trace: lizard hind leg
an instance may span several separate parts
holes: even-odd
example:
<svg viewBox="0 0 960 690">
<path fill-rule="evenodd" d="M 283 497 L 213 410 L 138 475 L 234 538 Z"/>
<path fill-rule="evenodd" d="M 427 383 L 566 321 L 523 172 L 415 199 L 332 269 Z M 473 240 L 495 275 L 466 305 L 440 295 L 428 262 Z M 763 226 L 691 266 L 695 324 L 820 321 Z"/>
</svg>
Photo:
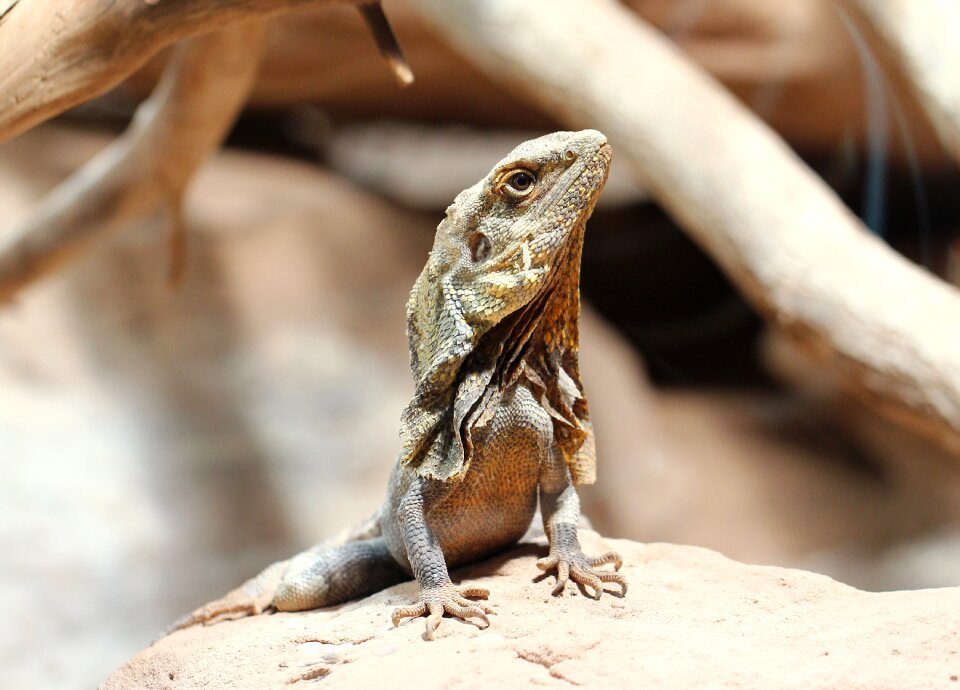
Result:
<svg viewBox="0 0 960 690">
<path fill-rule="evenodd" d="M 299 611 L 328 606 L 363 597 L 409 578 L 391 554 L 383 537 L 376 537 L 342 544 L 314 553 L 310 563 L 305 568 L 289 568 L 277 588 L 271 604 L 279 611 Z"/>
<path fill-rule="evenodd" d="M 346 539 L 356 539 L 344 543 L 320 544 L 287 560 L 272 564 L 259 574 L 219 599 L 198 608 L 179 619 L 161 633 L 161 637 L 177 630 L 195 625 L 206 625 L 260 614 L 273 608 L 285 611 L 303 610 L 332 605 L 369 594 L 409 578 L 390 554 L 382 537 L 374 536 L 356 538 L 359 534 L 347 534 Z"/>
</svg>

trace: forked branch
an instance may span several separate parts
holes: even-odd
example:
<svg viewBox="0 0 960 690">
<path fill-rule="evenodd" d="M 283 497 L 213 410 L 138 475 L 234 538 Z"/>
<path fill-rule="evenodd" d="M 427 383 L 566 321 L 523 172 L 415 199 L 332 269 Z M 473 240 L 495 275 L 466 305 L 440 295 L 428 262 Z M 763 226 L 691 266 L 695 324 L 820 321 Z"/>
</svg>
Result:
<svg viewBox="0 0 960 690">
<path fill-rule="evenodd" d="M 255 78 L 265 30 L 261 21 L 237 25 L 220 32 L 191 39 L 178 46 L 153 94 L 139 107 L 128 130 L 124 134 L 46 197 L 25 224 L 1 236 L 5 238 L 0 250 L 0 302 L 8 300 L 18 289 L 52 270 L 87 247 L 92 242 L 133 219 L 167 207 L 175 228 L 179 226 L 180 201 L 187 183 L 204 159 L 219 146 L 243 105 Z"/>
<path fill-rule="evenodd" d="M 347 0 L 192 0 L 188 3 L 118 0 L 107 4 L 66 0 L 0 1 L 0 142 L 115 86 L 160 49 L 184 37 L 217 30 L 185 41 L 176 51 L 153 95 L 139 108 L 126 134 L 51 193 L 27 222 L 5 235 L 0 250 L 0 301 L 83 250 L 91 241 L 132 219 L 143 216 L 166 204 L 171 216 L 174 278 L 180 271 L 183 252 L 183 224 L 180 214 L 181 198 L 191 176 L 204 159 L 218 147 L 247 99 L 263 47 L 264 24 L 249 20 L 295 8 Z M 359 2 L 359 8 L 381 52 L 402 87 L 414 81 L 379 2 Z"/>
</svg>

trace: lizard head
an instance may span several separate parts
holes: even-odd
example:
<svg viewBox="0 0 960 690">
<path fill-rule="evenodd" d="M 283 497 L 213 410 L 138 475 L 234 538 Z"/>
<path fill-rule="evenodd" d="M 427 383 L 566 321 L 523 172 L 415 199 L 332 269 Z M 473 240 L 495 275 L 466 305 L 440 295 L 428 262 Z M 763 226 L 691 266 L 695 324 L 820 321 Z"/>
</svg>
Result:
<svg viewBox="0 0 960 690">
<path fill-rule="evenodd" d="M 415 465 L 426 475 L 443 480 L 463 475 L 469 460 L 463 423 L 498 374 L 501 383 L 508 367 L 513 376 L 531 357 L 546 370 L 532 374 L 546 390 L 553 382 L 568 392 L 549 396 L 569 401 L 566 424 L 577 426 L 573 389 L 580 393 L 577 364 L 580 260 L 585 224 L 606 181 L 612 154 L 604 136 L 595 130 L 557 132 L 521 144 L 496 165 L 487 176 L 458 195 L 438 227 L 431 255 L 412 291 L 407 306 L 407 328 L 416 393 L 403 414 L 401 461 Z M 569 445 L 581 445 L 587 432 L 575 434 Z M 587 425 L 585 401 L 581 402 L 582 422 Z"/>
</svg>

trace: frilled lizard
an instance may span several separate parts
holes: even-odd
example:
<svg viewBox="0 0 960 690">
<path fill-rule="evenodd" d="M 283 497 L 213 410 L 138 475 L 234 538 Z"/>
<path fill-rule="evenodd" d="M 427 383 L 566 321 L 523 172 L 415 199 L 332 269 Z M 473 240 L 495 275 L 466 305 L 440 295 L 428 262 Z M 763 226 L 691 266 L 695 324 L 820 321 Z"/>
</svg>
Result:
<svg viewBox="0 0 960 690">
<path fill-rule="evenodd" d="M 440 223 L 429 259 L 414 286 L 407 305 L 407 328 L 416 393 L 402 415 L 402 445 L 381 510 L 362 527 L 270 568 L 220 600 L 192 612 L 174 627 L 258 613 L 268 608 L 296 611 L 328 606 L 358 598 L 414 576 L 420 585 L 420 603 L 395 609 L 392 622 L 426 615 L 426 637 L 431 640 L 444 612 L 461 619 L 480 618 L 488 625 L 489 607 L 466 597 L 487 598 L 488 591 L 478 587 L 456 587 L 447 568 L 481 559 L 516 543 L 529 527 L 539 500 L 550 554 L 536 563 L 541 570 L 557 570 L 556 594 L 561 594 L 569 578 L 600 595 L 605 581 L 616 583 L 624 594 L 628 586 L 620 573 L 593 568 L 605 564 L 622 565 L 616 552 L 590 558 L 583 554 L 576 535 L 580 511 L 575 485 L 595 481 L 595 444 L 578 368 L 579 269 L 586 222 L 607 179 L 612 151 L 599 131 L 557 132 L 519 145 L 477 184 L 460 193 Z"/>
</svg>

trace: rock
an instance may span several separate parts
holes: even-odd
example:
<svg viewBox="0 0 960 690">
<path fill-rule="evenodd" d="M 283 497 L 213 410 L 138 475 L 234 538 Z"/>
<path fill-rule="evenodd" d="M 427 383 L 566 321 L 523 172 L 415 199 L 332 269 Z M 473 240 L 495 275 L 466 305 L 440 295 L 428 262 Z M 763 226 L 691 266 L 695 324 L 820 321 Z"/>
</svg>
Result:
<svg viewBox="0 0 960 690">
<path fill-rule="evenodd" d="M 549 596 L 550 582 L 534 582 L 536 558 L 544 553 L 543 544 L 524 543 L 502 556 L 455 572 L 455 579 L 488 586 L 496 612 L 489 630 L 445 618 L 435 642 L 423 642 L 423 619 L 393 627 L 388 616 L 392 607 L 410 602 L 418 592 L 410 581 L 361 600 L 321 611 L 263 616 L 178 631 L 137 654 L 102 685 L 102 690 L 216 687 L 263 689 L 321 680 L 324 688 L 485 688 L 526 686 L 608 688 L 624 687 L 847 688 L 960 688 L 960 588 L 878 593 L 867 593 L 806 571 L 742 564 L 703 548 L 600 539 L 593 531 L 582 534 L 585 550 L 619 549 L 631 589 L 624 599 L 606 592 L 597 602 L 569 589 L 561 599 Z"/>
</svg>

